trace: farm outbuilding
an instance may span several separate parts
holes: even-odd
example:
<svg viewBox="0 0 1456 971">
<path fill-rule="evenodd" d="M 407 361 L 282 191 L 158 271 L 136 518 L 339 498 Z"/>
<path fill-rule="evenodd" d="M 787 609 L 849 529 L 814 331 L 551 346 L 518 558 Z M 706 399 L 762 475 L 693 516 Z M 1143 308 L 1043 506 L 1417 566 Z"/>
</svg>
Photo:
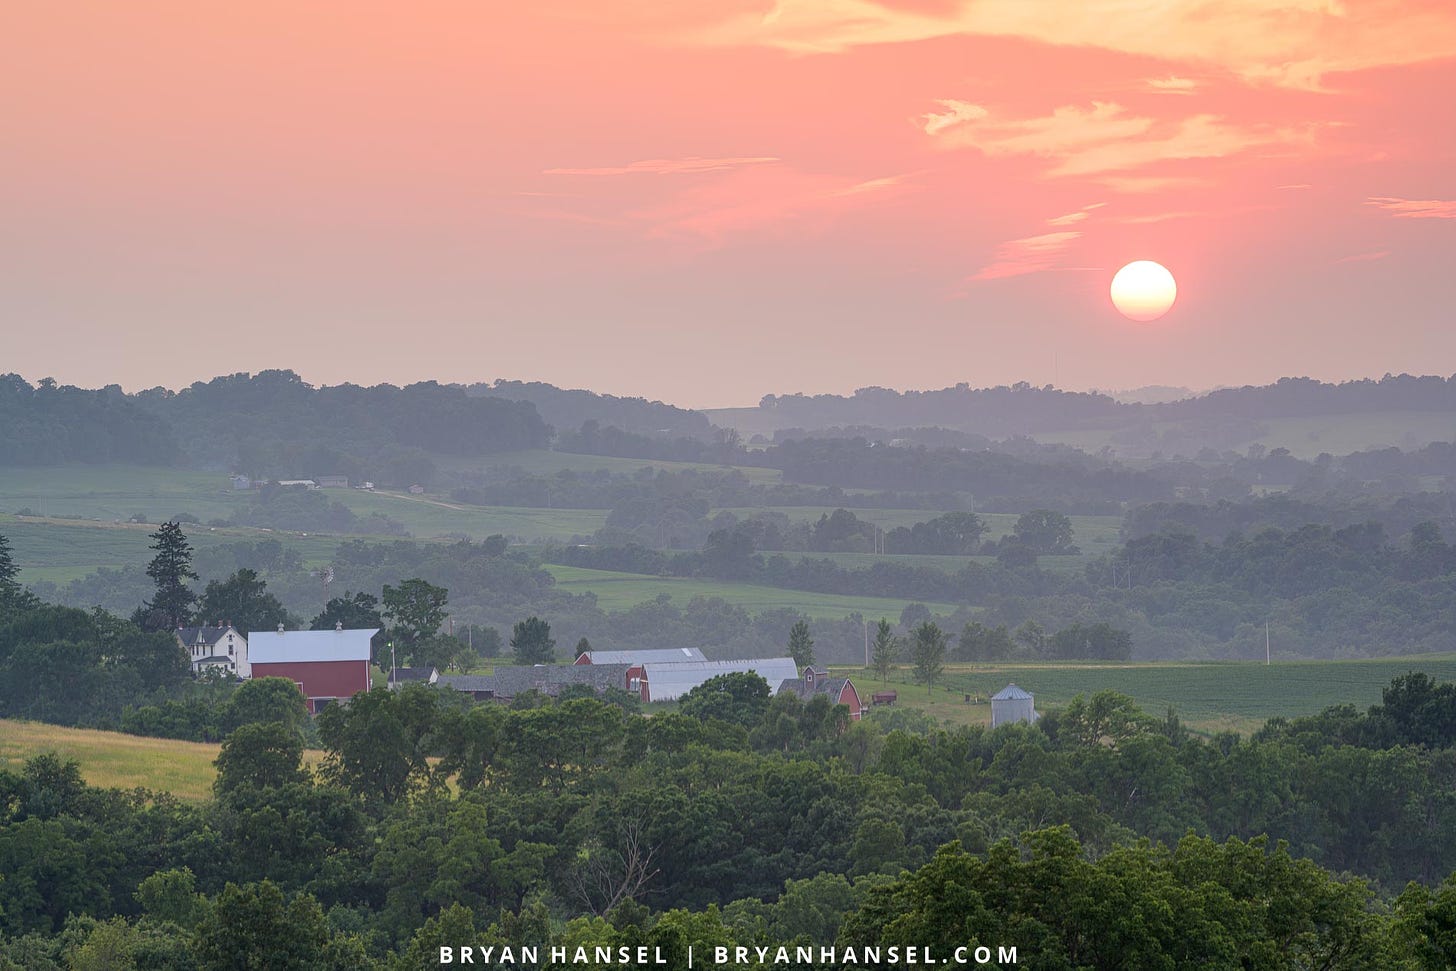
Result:
<svg viewBox="0 0 1456 971">
<path fill-rule="evenodd" d="M 1018 722 L 1033 723 L 1039 718 L 1034 707 L 1034 696 L 1012 682 L 991 698 L 991 727 Z"/>
<path fill-rule="evenodd" d="M 792 692 L 807 702 L 817 695 L 826 695 L 834 705 L 844 705 L 849 709 L 851 720 L 861 720 L 863 707 L 857 690 L 849 678 L 832 678 L 828 671 L 810 666 L 804 669 L 803 677 L 784 681 L 779 687 L 779 693 Z"/>
<path fill-rule="evenodd" d="M 338 628 L 324 631 L 291 631 L 249 632 L 248 641 L 253 678 L 283 677 L 293 681 L 304 695 L 311 713 L 315 713 L 335 701 L 348 699 L 356 693 L 370 690 L 371 639 L 378 629 L 360 629 L 348 630 Z"/>
<path fill-rule="evenodd" d="M 668 701 L 676 699 L 716 676 L 732 673 L 754 672 L 765 679 L 770 687 L 770 694 L 777 694 L 784 682 L 797 679 L 800 671 L 792 658 L 781 658 L 680 662 L 649 662 L 642 665 L 643 671 L 640 682 L 640 694 L 644 702 Z"/>
<path fill-rule="evenodd" d="M 643 665 L 649 662 L 674 662 L 707 661 L 706 657 L 699 648 L 681 648 L 677 649 L 660 649 L 597 651 L 584 652 L 575 659 L 574 666 L 586 665 L 623 664 L 630 666 L 625 680 L 627 690 L 640 693 L 643 674 Z"/>
</svg>

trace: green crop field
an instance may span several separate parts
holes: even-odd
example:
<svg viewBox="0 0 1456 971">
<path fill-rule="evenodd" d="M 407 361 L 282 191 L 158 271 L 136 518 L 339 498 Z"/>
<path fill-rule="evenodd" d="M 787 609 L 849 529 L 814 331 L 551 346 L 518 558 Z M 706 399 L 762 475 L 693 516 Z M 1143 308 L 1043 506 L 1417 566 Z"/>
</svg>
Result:
<svg viewBox="0 0 1456 971">
<path fill-rule="evenodd" d="M 1161 717 L 1170 705 L 1186 725 L 1203 733 L 1229 730 L 1249 734 L 1273 716 L 1291 717 L 1314 714 L 1332 705 L 1351 703 L 1362 709 L 1381 701 L 1381 691 L 1396 676 L 1419 670 L 1440 681 L 1456 680 L 1456 653 L 1362 660 L 1281 662 L 1271 665 L 1242 662 L 1179 663 L 1056 662 L 1009 664 L 948 664 L 940 686 L 933 692 L 913 682 L 908 666 L 892 673 L 890 686 L 899 692 L 899 704 L 925 709 L 931 715 L 956 723 L 990 724 L 989 697 L 1012 681 L 1033 694 L 1039 709 L 1063 706 L 1078 694 L 1089 695 L 1106 689 L 1128 694 L 1146 712 Z M 878 680 L 862 668 L 842 668 L 866 696 L 880 686 Z"/>
<path fill-rule="evenodd" d="M 869 617 L 897 617 L 910 601 L 901 599 L 850 596 L 781 589 L 744 583 L 686 578 L 661 577 L 548 564 L 544 568 L 556 576 L 558 588 L 577 594 L 590 592 L 597 596 L 599 606 L 608 611 L 622 610 L 654 599 L 664 593 L 681 607 L 694 597 L 718 597 L 754 612 L 785 607 L 799 610 L 815 618 L 838 619 L 857 611 Z M 948 612 L 954 609 L 951 605 L 931 603 L 931 609 Z"/>
</svg>

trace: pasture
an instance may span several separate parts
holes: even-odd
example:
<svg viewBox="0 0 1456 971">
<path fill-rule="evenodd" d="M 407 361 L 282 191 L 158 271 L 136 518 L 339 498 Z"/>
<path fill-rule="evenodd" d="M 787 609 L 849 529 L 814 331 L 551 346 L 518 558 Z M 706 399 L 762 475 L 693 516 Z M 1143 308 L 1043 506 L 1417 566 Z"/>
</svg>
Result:
<svg viewBox="0 0 1456 971">
<path fill-rule="evenodd" d="M 79 762 L 82 776 L 87 783 L 96 787 L 129 789 L 138 787 L 168 793 L 187 801 L 200 802 L 211 798 L 219 745 L 136 736 L 115 732 L 72 728 L 0 718 L 0 767 L 19 772 L 26 760 L 46 752 Z M 304 759 L 307 766 L 317 766 L 324 754 L 318 750 L 305 750 Z"/>
<path fill-rule="evenodd" d="M 891 674 L 890 685 L 899 692 L 898 704 L 924 709 L 927 713 L 955 724 L 990 724 L 989 697 L 1012 681 L 1035 695 L 1038 710 L 1063 706 L 1075 696 L 1109 689 L 1131 696 L 1142 710 L 1160 718 L 1171 706 L 1186 726 L 1201 732 L 1235 731 L 1248 735 L 1270 718 L 1310 715 L 1337 704 L 1353 704 L 1362 710 L 1381 701 L 1381 691 L 1396 677 L 1417 670 L 1441 681 L 1456 681 L 1456 653 L 1386 658 L 1331 661 L 1288 661 L 1268 665 L 1246 662 L 1133 662 L 949 663 L 934 692 L 913 681 L 911 669 L 904 665 Z M 865 695 L 879 687 L 878 678 L 861 668 L 843 668 Z"/>
<path fill-rule="evenodd" d="M 719 597 L 752 613 L 779 608 L 793 608 L 816 618 L 839 619 L 857 611 L 867 616 L 898 616 L 910 600 L 817 593 L 717 580 L 653 576 L 548 564 L 542 567 L 556 577 L 558 588 L 575 594 L 594 593 L 601 609 L 612 611 L 624 610 L 665 594 L 681 607 L 694 597 Z M 945 604 L 932 603 L 927 605 L 936 611 L 951 612 L 955 607 Z"/>
</svg>

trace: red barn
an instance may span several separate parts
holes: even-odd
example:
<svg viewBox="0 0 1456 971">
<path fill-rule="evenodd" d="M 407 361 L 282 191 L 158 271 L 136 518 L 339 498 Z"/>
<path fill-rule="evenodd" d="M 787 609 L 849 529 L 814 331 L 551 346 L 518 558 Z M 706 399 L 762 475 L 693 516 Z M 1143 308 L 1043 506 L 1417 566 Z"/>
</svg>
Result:
<svg viewBox="0 0 1456 971">
<path fill-rule="evenodd" d="M 378 629 L 336 630 L 307 631 L 249 632 L 248 641 L 253 678 L 282 677 L 294 682 L 305 697 L 311 714 L 333 702 L 346 699 L 371 687 L 371 639 Z"/>
<path fill-rule="evenodd" d="M 832 678 L 826 669 L 819 669 L 809 666 L 804 669 L 803 678 L 786 680 L 780 685 L 779 692 L 793 692 L 806 702 L 817 694 L 827 695 L 833 704 L 847 706 L 852 720 L 861 720 L 863 707 L 857 690 L 848 678 Z"/>
</svg>

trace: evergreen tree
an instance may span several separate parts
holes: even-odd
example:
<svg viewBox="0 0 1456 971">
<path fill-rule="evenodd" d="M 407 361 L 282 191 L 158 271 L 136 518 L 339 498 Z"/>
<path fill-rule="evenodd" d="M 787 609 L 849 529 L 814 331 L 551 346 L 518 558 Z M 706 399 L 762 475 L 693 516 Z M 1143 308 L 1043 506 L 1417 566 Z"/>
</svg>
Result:
<svg viewBox="0 0 1456 971">
<path fill-rule="evenodd" d="M 793 625 L 790 632 L 788 647 L 789 655 L 800 669 L 811 666 L 814 662 L 813 646 L 814 642 L 810 634 L 809 626 L 806 621 L 800 620 Z"/>
<path fill-rule="evenodd" d="M 192 549 L 178 522 L 168 522 L 161 525 L 156 533 L 150 534 L 155 543 L 149 548 L 157 552 L 145 571 L 156 584 L 156 593 L 152 600 L 145 604 L 141 621 L 146 628 L 152 630 L 170 630 L 186 625 L 190 618 L 192 605 L 197 601 L 197 595 L 185 585 L 187 579 L 198 579 L 191 567 Z"/>
<path fill-rule="evenodd" d="M 510 642 L 516 665 L 548 664 L 554 661 L 555 640 L 551 636 L 549 623 L 534 616 L 514 625 L 513 632 Z"/>
<path fill-rule="evenodd" d="M 887 681 L 889 672 L 899 654 L 899 640 L 894 637 L 892 624 L 883 617 L 878 623 L 872 651 L 872 660 L 873 668 L 883 682 Z"/>
<path fill-rule="evenodd" d="M 19 603 L 22 598 L 23 592 L 18 579 L 19 567 L 13 562 L 10 543 L 4 535 L 0 533 L 0 606 L 11 606 Z"/>
</svg>

